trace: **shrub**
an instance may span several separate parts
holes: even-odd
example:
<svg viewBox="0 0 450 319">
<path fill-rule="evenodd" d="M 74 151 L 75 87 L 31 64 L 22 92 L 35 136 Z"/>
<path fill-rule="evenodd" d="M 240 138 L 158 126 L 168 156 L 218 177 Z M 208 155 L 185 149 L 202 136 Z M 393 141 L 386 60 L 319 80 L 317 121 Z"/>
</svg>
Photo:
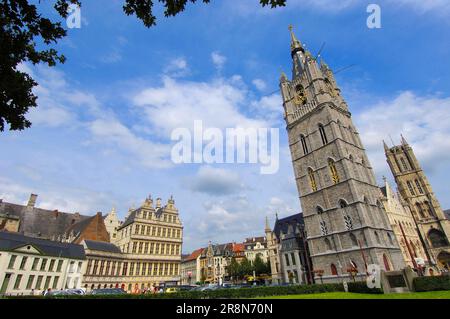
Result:
<svg viewBox="0 0 450 319">
<path fill-rule="evenodd" d="M 413 282 L 414 290 L 418 292 L 430 291 L 445 290 L 450 290 L 450 276 L 432 276 L 428 277 L 417 277 L 413 279 Z"/>
<path fill-rule="evenodd" d="M 358 293 L 377 294 L 382 294 L 383 292 L 383 290 L 379 288 L 369 288 L 367 285 L 366 281 L 360 281 L 356 282 L 349 282 L 348 285 L 348 291 L 354 293 Z"/>
<path fill-rule="evenodd" d="M 146 299 L 225 299 L 248 298 L 283 295 L 307 294 L 318 293 L 344 291 L 344 286 L 340 283 L 335 284 L 296 285 L 288 286 L 261 287 L 232 289 L 225 289 L 201 291 L 181 291 L 176 293 L 162 294 L 157 294 L 135 295 L 131 294 L 121 295 L 95 295 L 73 296 L 63 296 L 65 295 L 46 297 L 38 296 L 8 297 L 9 298 L 36 298 L 69 299 Z"/>
</svg>

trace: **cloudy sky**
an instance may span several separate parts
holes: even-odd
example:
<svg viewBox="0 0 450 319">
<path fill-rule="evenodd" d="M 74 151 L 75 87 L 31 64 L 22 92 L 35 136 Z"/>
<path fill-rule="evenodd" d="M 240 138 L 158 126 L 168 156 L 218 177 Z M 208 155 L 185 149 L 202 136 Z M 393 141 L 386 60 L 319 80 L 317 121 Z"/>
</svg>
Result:
<svg viewBox="0 0 450 319">
<path fill-rule="evenodd" d="M 185 12 L 174 18 L 165 19 L 158 10 L 158 25 L 148 30 L 136 18 L 124 16 L 121 8 L 123 0 L 109 1 L 83 1 L 81 29 L 72 29 L 57 47 L 68 59 L 66 63 L 53 68 L 25 65 L 20 66 L 37 79 L 38 108 L 28 114 L 34 126 L 22 132 L 5 132 L 0 134 L 2 154 L 0 162 L 0 199 L 25 204 L 30 192 L 37 193 L 39 207 L 91 214 L 100 211 L 108 213 L 114 205 L 122 218 L 130 206 L 139 206 L 146 196 L 161 197 L 164 203 L 173 194 L 185 227 L 184 248 L 185 253 L 212 242 L 240 241 L 247 237 L 263 234 L 265 215 L 273 222 L 276 211 L 281 217 L 298 212 L 300 208 L 283 125 L 281 99 L 276 90 L 281 69 L 290 74 L 289 34 L 286 26 L 293 24 L 299 37 L 314 54 L 326 43 L 322 56 L 333 70 L 355 65 L 336 76 L 352 112 L 380 184 L 384 175 L 391 179 L 383 153 L 382 140 L 398 142 L 401 132 L 413 146 L 443 207 L 450 208 L 448 180 L 450 176 L 450 61 L 449 57 L 450 5 L 449 1 L 379 0 L 382 10 L 382 29 L 370 30 L 366 25 L 368 1 L 357 0 L 289 0 L 286 8 L 272 10 L 259 8 L 257 0 L 235 1 L 215 0 L 209 5 L 190 5 Z M 197 164 L 175 165 L 170 159 L 172 129 L 179 127 L 191 128 L 194 120 L 202 120 L 205 127 L 267 126 L 280 128 L 280 171 L 273 175 L 259 175 L 259 165 L 238 164 L 202 165 Z M 43 12 L 53 12 L 41 4 Z"/>
</svg>

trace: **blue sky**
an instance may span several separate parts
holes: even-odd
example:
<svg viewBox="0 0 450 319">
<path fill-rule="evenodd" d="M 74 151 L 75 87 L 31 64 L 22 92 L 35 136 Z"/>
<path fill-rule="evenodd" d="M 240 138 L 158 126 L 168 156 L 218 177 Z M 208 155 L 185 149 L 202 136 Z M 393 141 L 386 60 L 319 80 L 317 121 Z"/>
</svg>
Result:
<svg viewBox="0 0 450 319">
<path fill-rule="evenodd" d="M 214 1 L 209 5 L 190 5 L 185 12 L 174 18 L 164 18 L 158 9 L 158 26 L 148 29 L 134 17 L 126 17 L 121 10 L 122 1 L 84 1 L 81 13 L 83 22 L 81 29 L 71 29 L 57 48 L 67 56 L 67 62 L 54 68 L 25 65 L 20 67 L 33 74 L 40 84 L 36 91 L 39 107 L 29 113 L 33 127 L 23 132 L 7 132 L 0 134 L 0 143 L 4 154 L 0 163 L 0 197 L 7 201 L 24 203 L 31 192 L 39 193 L 38 206 L 93 215 L 97 210 L 107 213 L 114 205 L 123 217 L 129 207 L 140 205 L 148 193 L 165 201 L 173 194 L 185 227 L 185 252 L 213 242 L 240 241 L 247 237 L 263 234 L 265 215 L 273 221 L 275 212 L 284 217 L 300 210 L 282 116 L 281 98 L 276 91 L 281 68 L 290 75 L 289 34 L 286 26 L 293 24 L 298 36 L 314 54 L 326 42 L 322 56 L 333 70 L 356 64 L 336 76 L 352 112 L 380 184 L 384 175 L 390 178 L 382 147 L 382 140 L 390 141 L 389 134 L 397 143 L 401 132 L 413 146 L 443 207 L 449 209 L 448 184 L 450 161 L 450 62 L 449 58 L 450 4 L 446 1 L 378 0 L 382 10 L 382 29 L 372 30 L 366 27 L 368 1 L 288 0 L 287 7 L 273 10 L 259 8 L 257 1 Z M 223 128 L 252 123 L 280 128 L 280 170 L 276 175 L 261 176 L 257 165 L 173 165 L 168 158 L 171 146 L 170 133 L 177 126 L 190 127 L 196 118 L 211 126 Z M 54 12 L 41 3 L 43 12 Z"/>
</svg>

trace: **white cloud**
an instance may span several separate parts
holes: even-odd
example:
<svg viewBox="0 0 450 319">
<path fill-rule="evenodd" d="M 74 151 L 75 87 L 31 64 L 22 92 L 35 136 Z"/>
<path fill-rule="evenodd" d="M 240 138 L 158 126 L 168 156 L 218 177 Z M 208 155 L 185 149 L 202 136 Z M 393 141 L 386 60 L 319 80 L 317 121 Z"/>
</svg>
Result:
<svg viewBox="0 0 450 319">
<path fill-rule="evenodd" d="M 179 57 L 170 61 L 164 71 L 164 73 L 171 77 L 182 77 L 188 75 L 190 71 L 189 70 L 188 64 L 185 58 L 183 57 Z"/>
<path fill-rule="evenodd" d="M 134 97 L 133 102 L 143 110 L 149 123 L 155 128 L 155 133 L 162 134 L 168 139 L 172 130 L 176 128 L 192 128 L 195 120 L 202 120 L 204 128 L 210 127 L 217 128 L 226 128 L 241 127 L 245 128 L 254 127 L 268 127 L 264 120 L 250 118 L 244 115 L 240 111 L 240 107 L 244 106 L 248 99 L 246 90 L 237 86 L 234 80 L 230 81 L 219 79 L 214 80 L 211 82 L 199 82 L 177 81 L 168 77 L 164 77 L 163 82 L 163 86 L 145 89 Z"/>
<path fill-rule="evenodd" d="M 114 119 L 97 119 L 89 124 L 89 127 L 93 135 L 95 141 L 102 144 L 110 144 L 137 157 L 139 162 L 146 167 L 151 168 L 166 168 L 172 165 L 168 157 L 170 153 L 170 147 L 167 145 L 155 143 L 137 136 L 131 132 L 128 128 L 118 121 Z"/>
<path fill-rule="evenodd" d="M 216 68 L 220 71 L 223 67 L 225 64 L 227 60 L 227 58 L 219 53 L 220 52 L 214 51 L 216 52 L 212 52 L 211 57 L 212 61 Z"/>
<path fill-rule="evenodd" d="M 430 173 L 440 166 L 449 165 L 450 161 L 450 120 L 450 97 L 444 98 L 434 96 L 420 97 L 411 92 L 402 92 L 392 100 L 382 101 L 368 108 L 364 111 L 356 115 L 355 122 L 360 131 L 363 143 L 367 148 L 372 164 L 380 178 L 382 174 L 390 175 L 385 159 L 382 138 L 390 145 L 390 135 L 395 143 L 399 143 L 400 133 L 404 135 L 413 148 L 424 169 Z"/>
<path fill-rule="evenodd" d="M 203 166 L 198 170 L 197 174 L 194 179 L 190 181 L 190 187 L 192 191 L 199 192 L 209 194 L 215 196 L 227 195 L 240 192 L 244 186 L 240 178 L 239 174 L 229 170 L 218 168 L 214 168 L 207 166 Z"/>
<path fill-rule="evenodd" d="M 252 82 L 255 87 L 260 91 L 262 91 L 266 90 L 267 86 L 265 82 L 263 80 L 259 79 L 254 79 Z"/>
</svg>

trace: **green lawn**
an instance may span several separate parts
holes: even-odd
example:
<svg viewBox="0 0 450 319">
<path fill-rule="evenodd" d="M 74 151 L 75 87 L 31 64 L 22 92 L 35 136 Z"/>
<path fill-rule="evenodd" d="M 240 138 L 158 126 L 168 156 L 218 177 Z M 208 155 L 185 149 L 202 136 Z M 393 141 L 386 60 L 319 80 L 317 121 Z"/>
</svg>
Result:
<svg viewBox="0 0 450 319">
<path fill-rule="evenodd" d="M 364 294 L 356 293 L 334 292 L 327 293 L 309 294 L 291 295 L 287 295 L 267 297 L 262 297 L 258 299 L 450 299 L 450 291 L 432 291 L 430 292 L 402 293 L 403 294 Z"/>
</svg>

